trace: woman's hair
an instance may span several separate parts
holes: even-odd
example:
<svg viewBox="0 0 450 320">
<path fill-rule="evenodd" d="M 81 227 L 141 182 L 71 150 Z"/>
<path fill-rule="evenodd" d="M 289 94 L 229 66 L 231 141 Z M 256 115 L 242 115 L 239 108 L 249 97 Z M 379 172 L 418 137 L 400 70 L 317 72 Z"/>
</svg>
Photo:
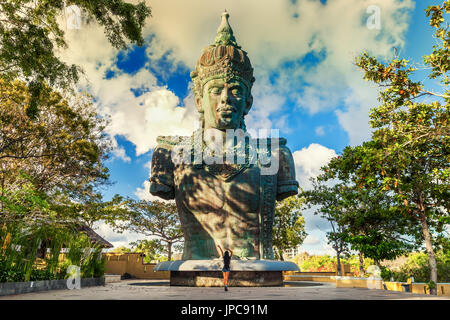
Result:
<svg viewBox="0 0 450 320">
<path fill-rule="evenodd" d="M 229 252 L 227 249 L 224 254 L 225 259 L 226 258 L 229 258 L 230 256 Z"/>
</svg>

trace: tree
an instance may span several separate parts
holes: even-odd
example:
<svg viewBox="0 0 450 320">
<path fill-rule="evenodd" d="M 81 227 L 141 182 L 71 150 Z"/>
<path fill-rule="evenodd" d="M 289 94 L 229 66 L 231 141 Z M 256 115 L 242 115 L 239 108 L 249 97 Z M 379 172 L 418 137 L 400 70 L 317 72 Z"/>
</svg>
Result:
<svg viewBox="0 0 450 320">
<path fill-rule="evenodd" d="M 16 80 L 12 82 L 0 78 L 0 227 L 1 231 L 0 240 L 6 249 L 0 255 L 3 265 L 24 270 L 26 278 L 30 277 L 34 262 L 39 255 L 51 248 L 52 256 L 57 258 L 58 246 L 67 243 L 68 239 L 80 237 L 78 226 L 98 220 L 104 215 L 101 196 L 96 189 L 100 186 L 108 183 L 108 170 L 103 166 L 109 150 L 109 141 L 102 132 L 105 122 L 97 116 L 90 97 L 84 95 L 66 96 L 46 86 L 41 92 L 40 105 L 36 118 L 32 119 L 26 113 L 31 97 L 27 85 L 22 81 Z M 51 273 L 55 275 L 55 258 L 50 261 L 52 267 Z M 18 254 L 15 247 L 19 245 L 22 249 Z"/>
<path fill-rule="evenodd" d="M 23 187 L 24 181 L 32 183 L 35 190 L 46 195 L 50 203 L 61 216 L 83 217 L 90 222 L 97 220 L 96 212 L 87 210 L 92 204 L 100 202 L 101 198 L 95 189 L 108 182 L 108 170 L 103 164 L 109 151 L 109 140 L 103 132 L 106 122 L 97 116 L 91 98 L 85 95 L 71 96 L 64 96 L 48 87 L 43 88 L 38 118 L 30 119 L 26 113 L 31 97 L 28 87 L 21 81 L 10 82 L 0 79 L 0 168 L 0 194 L 4 196 Z"/>
<path fill-rule="evenodd" d="M 436 296 L 437 270 L 434 246 L 438 244 L 437 237 L 442 233 L 444 225 L 449 223 L 449 193 L 450 171 L 449 167 L 450 153 L 450 129 L 448 122 L 450 111 L 449 107 L 450 97 L 448 72 L 450 68 L 450 32 L 443 16 L 443 12 L 450 13 L 450 1 L 446 0 L 442 4 L 428 7 L 426 13 L 430 20 L 430 25 L 435 28 L 435 36 L 438 44 L 434 45 L 432 54 L 424 56 L 424 63 L 430 69 L 429 79 L 439 79 L 444 92 L 436 92 L 428 89 L 419 81 L 413 81 L 411 78 L 415 70 L 407 60 L 394 59 L 389 63 L 383 63 L 365 53 L 356 59 L 356 63 L 365 73 L 364 78 L 380 85 L 384 90 L 380 92 L 381 106 L 373 109 L 370 115 L 371 125 L 374 129 L 371 142 L 364 145 L 366 157 L 361 160 L 358 170 L 359 176 L 374 180 L 381 179 L 385 188 L 393 191 L 398 202 L 403 204 L 403 209 L 409 214 L 410 220 L 421 227 L 421 237 L 428 255 L 430 267 L 430 292 Z M 420 101 L 419 97 L 428 97 L 426 101 Z M 427 102 L 431 99 L 436 99 L 432 102 Z"/>
<path fill-rule="evenodd" d="M 161 255 L 165 252 L 165 247 L 161 242 L 159 239 L 152 239 L 148 240 L 139 240 L 135 242 L 130 243 L 133 247 L 133 251 L 138 253 L 142 253 L 146 255 L 145 256 L 144 261 L 148 263 L 155 260 L 159 260 L 163 259 Z"/>
<path fill-rule="evenodd" d="M 276 203 L 273 227 L 273 246 L 277 249 L 276 254 L 278 259 L 283 260 L 283 252 L 288 249 L 296 247 L 302 243 L 307 235 L 305 229 L 305 222 L 300 210 L 305 200 L 297 195 L 296 196 L 292 196 Z"/>
<path fill-rule="evenodd" d="M 108 251 L 111 253 L 123 254 L 126 253 L 131 253 L 132 251 L 131 249 L 124 246 L 119 246 L 121 247 L 113 248 L 115 249 Z"/>
<path fill-rule="evenodd" d="M 103 129 L 106 123 L 98 117 L 92 103 L 92 98 L 75 92 L 72 85 L 76 83 L 82 70 L 76 66 L 68 66 L 57 57 L 56 51 L 67 46 L 58 20 L 67 5 L 77 5 L 89 22 L 95 20 L 105 28 L 105 33 L 111 44 L 117 48 L 126 48 L 127 40 L 138 45 L 143 45 L 142 28 L 146 17 L 150 16 L 150 8 L 143 2 L 133 5 L 120 0 L 110 1 L 73 0 L 69 1 L 26 0 L 10 1 L 0 0 L 0 192 L 2 196 L 21 188 L 22 173 L 34 184 L 34 188 L 52 198 L 51 205 L 56 206 L 61 216 L 68 215 L 81 217 L 91 223 L 97 219 L 97 211 L 102 207 L 100 194 L 96 191 L 96 187 L 107 183 L 108 173 L 102 162 L 106 158 L 109 148 Z M 3 203 L 0 204 L 3 215 Z"/>
<path fill-rule="evenodd" d="M 126 3 L 121 0 L 107 1 L 74 0 L 70 1 L 24 0 L 10 1 L 0 0 L 0 218 L 1 242 L 7 253 L 2 252 L 1 259 L 6 258 L 10 262 L 9 266 L 25 264 L 26 273 L 28 278 L 41 243 L 61 231 L 68 237 L 77 234 L 76 225 L 82 221 L 91 223 L 101 218 L 108 206 L 102 202 L 97 188 L 108 183 L 108 170 L 103 164 L 109 151 L 109 141 L 103 131 L 106 122 L 98 116 L 92 102 L 92 98 L 73 90 L 82 70 L 76 66 L 68 66 L 55 55 L 56 50 L 66 47 L 64 33 L 60 28 L 57 19 L 64 9 L 65 3 L 79 6 L 87 17 L 98 22 L 105 27 L 105 32 L 112 45 L 118 48 L 125 48 L 127 40 L 142 46 L 143 41 L 141 32 L 145 18 L 150 14 L 150 10 L 143 2 L 136 5 Z M 19 243 L 22 251 L 17 256 L 15 247 Z M 18 257 L 15 261 L 11 260 L 14 255 Z"/>
<path fill-rule="evenodd" d="M 7 274 L 6 281 L 27 281 L 37 277 L 41 280 L 49 280 L 60 276 L 61 269 L 64 277 L 65 269 L 58 262 L 58 258 L 63 247 L 69 250 L 68 259 L 72 262 L 65 266 L 72 264 L 81 265 L 82 274 L 92 277 L 92 273 L 102 272 L 101 265 L 96 262 L 100 256 L 101 248 L 93 245 L 82 229 L 78 219 L 65 217 L 52 206 L 53 199 L 43 192 L 36 189 L 33 183 L 28 180 L 26 176 L 22 175 L 22 183 L 19 188 L 12 190 L 6 190 L 0 196 L 0 202 L 2 206 L 0 217 L 0 241 L 1 245 L 0 256 L 0 271 L 5 272 L 0 277 L 4 279 L 5 273 Z M 46 270 L 36 270 L 37 257 L 43 259 L 46 266 Z M 95 247 L 93 252 L 83 252 L 87 247 L 91 248 Z"/>
<path fill-rule="evenodd" d="M 69 89 L 77 82 L 82 71 L 78 66 L 66 64 L 55 54 L 55 50 L 68 47 L 64 37 L 64 32 L 57 20 L 63 13 L 66 5 L 76 5 L 90 21 L 94 20 L 105 28 L 105 34 L 112 45 L 117 48 L 126 48 L 126 40 L 139 45 L 143 45 L 142 30 L 145 19 L 151 14 L 151 10 L 142 1 L 135 5 L 121 0 L 99 0 L 94 2 L 90 0 L 71 0 L 67 1 L 59 0 L 20 0 L 14 1 L 0 0 L 0 77 L 10 81 L 19 78 L 25 80 L 32 98 L 26 111 L 29 116 L 34 117 L 38 109 L 39 99 L 41 91 L 46 84 L 59 89 Z"/>
<path fill-rule="evenodd" d="M 330 222 L 331 231 L 327 232 L 327 238 L 329 243 L 336 252 L 337 264 L 337 272 L 340 277 L 342 274 L 340 258 L 342 254 L 348 252 L 348 245 L 346 238 L 348 231 L 348 225 L 344 224 L 341 219 L 343 214 L 342 202 L 340 198 L 339 190 L 339 186 L 335 186 L 331 187 L 320 183 L 318 179 L 311 179 L 314 188 L 311 190 L 302 191 L 300 194 L 305 200 L 310 209 L 314 204 L 318 206 L 314 213 L 319 215 L 323 218 Z"/>
<path fill-rule="evenodd" d="M 113 215 L 109 217 L 108 221 L 117 231 L 122 232 L 126 230 L 139 233 L 151 237 L 158 237 L 159 240 L 166 244 L 166 251 L 168 255 L 168 260 L 172 260 L 172 253 L 173 245 L 183 241 L 183 235 L 176 205 L 173 201 L 171 202 L 152 201 L 142 200 L 138 201 L 128 198 L 123 204 L 118 206 Z M 114 201 L 120 201 L 121 197 L 115 197 Z"/>
<path fill-rule="evenodd" d="M 364 147 L 359 146 L 355 147 L 346 147 L 341 155 L 330 160 L 328 164 L 321 168 L 322 174 L 313 180 L 313 189 L 302 193 L 309 205 L 320 205 L 315 214 L 320 214 L 332 224 L 332 231 L 328 234 L 328 238 L 337 252 L 338 260 L 340 253 L 345 252 L 350 248 L 360 253 L 360 266 L 362 270 L 363 256 L 373 259 L 377 265 L 383 260 L 395 258 L 413 249 L 417 244 L 411 237 L 418 231 L 416 226 L 409 221 L 407 215 L 397 202 L 393 193 L 383 187 L 383 181 L 373 175 L 368 177 L 360 176 L 358 169 L 361 163 L 369 161 L 370 157 L 364 153 Z"/>
<path fill-rule="evenodd" d="M 377 265 L 381 260 L 393 259 L 414 248 L 414 242 L 409 236 L 414 226 L 409 222 L 405 213 L 395 200 L 393 193 L 383 187 L 382 180 L 377 180 L 375 176 L 371 176 L 368 184 L 366 179 L 362 179 L 357 175 L 358 159 L 365 159 L 364 148 L 358 147 L 346 147 L 341 155 L 331 160 L 326 167 L 322 168 L 323 172 L 317 179 L 325 183 L 337 178 L 339 179 L 334 188 L 334 192 L 339 193 L 340 213 L 339 219 L 340 223 L 347 226 L 344 240 L 355 250 L 359 251 L 363 255 L 373 259 Z"/>
</svg>

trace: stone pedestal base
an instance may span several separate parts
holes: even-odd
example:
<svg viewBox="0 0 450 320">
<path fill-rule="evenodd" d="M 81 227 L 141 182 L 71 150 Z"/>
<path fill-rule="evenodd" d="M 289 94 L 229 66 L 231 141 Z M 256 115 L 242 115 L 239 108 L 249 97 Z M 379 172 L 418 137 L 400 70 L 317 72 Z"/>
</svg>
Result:
<svg viewBox="0 0 450 320">
<path fill-rule="evenodd" d="M 273 286 L 283 286 L 283 278 L 282 271 L 299 271 L 298 266 L 292 262 L 268 260 L 231 260 L 231 271 L 229 275 L 229 286 L 246 286 L 250 287 Z M 204 287 L 223 286 L 223 275 L 221 270 L 224 262 L 219 258 L 214 260 L 194 260 L 162 262 L 155 266 L 154 271 L 170 271 L 170 286 L 189 286 Z"/>
<path fill-rule="evenodd" d="M 283 286 L 283 278 L 282 271 L 231 271 L 229 275 L 228 284 L 231 287 L 253 287 L 276 286 Z M 224 284 L 222 272 L 218 271 L 170 271 L 170 285 L 173 286 L 207 287 L 223 287 Z"/>
</svg>

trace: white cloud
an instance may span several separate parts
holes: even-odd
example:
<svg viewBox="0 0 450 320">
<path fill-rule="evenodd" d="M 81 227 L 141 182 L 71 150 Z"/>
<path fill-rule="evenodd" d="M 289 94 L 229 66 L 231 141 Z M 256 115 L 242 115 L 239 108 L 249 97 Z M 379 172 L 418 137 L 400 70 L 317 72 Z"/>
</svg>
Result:
<svg viewBox="0 0 450 320">
<path fill-rule="evenodd" d="M 337 156 L 336 152 L 332 149 L 327 148 L 319 144 L 313 143 L 308 146 L 308 147 L 294 152 L 293 155 L 296 171 L 297 180 L 298 180 L 301 188 L 305 190 L 310 188 L 312 186 L 309 180 L 312 177 L 317 177 L 320 173 L 320 168 L 328 163 L 332 158 Z"/>
<path fill-rule="evenodd" d="M 326 233 L 315 229 L 312 233 L 307 236 L 305 240 L 300 247 L 300 252 L 305 251 L 309 253 L 307 254 L 314 255 L 322 255 L 327 254 L 332 256 L 337 254 L 335 251 L 327 241 Z"/>
<path fill-rule="evenodd" d="M 305 190 L 311 189 L 312 185 L 310 179 L 318 176 L 321 172 L 320 168 L 328 164 L 328 163 L 332 158 L 337 156 L 336 152 L 332 149 L 327 148 L 319 144 L 313 143 L 306 147 L 293 153 L 293 155 L 296 171 L 296 176 L 301 188 Z M 302 214 L 305 220 L 305 229 L 308 234 L 308 236 L 302 246 L 304 250 L 311 254 L 327 254 L 331 255 L 335 254 L 334 250 L 327 244 L 326 237 L 326 232 L 330 231 L 330 224 L 326 219 L 315 213 L 319 207 L 314 205 L 313 207 L 302 210 Z M 334 183 L 332 181 L 328 183 Z"/>
<path fill-rule="evenodd" d="M 179 98 L 171 91 L 164 87 L 158 86 L 156 77 L 146 67 L 133 74 L 123 73 L 114 66 L 118 53 L 107 41 L 100 27 L 93 25 L 88 25 L 79 30 L 67 32 L 69 46 L 68 50 L 60 53 L 66 61 L 80 65 L 84 69 L 87 80 L 80 83 L 95 97 L 100 113 L 110 117 L 110 124 L 105 130 L 111 137 L 122 135 L 136 146 L 136 153 L 139 155 L 147 152 L 156 146 L 156 136 L 161 135 L 184 135 L 192 133 L 193 122 L 196 117 L 193 102 L 186 100 L 181 103 Z M 130 158 L 116 143 L 113 139 L 114 147 L 113 154 L 126 161 Z M 114 77 L 108 79 L 104 76 L 109 69 L 115 72 Z M 142 90 L 143 94 L 137 97 L 130 89 L 137 89 Z"/>
<path fill-rule="evenodd" d="M 136 154 L 139 155 L 147 152 L 156 146 L 156 137 L 159 135 L 187 135 L 192 132 L 194 115 L 189 113 L 191 109 L 180 106 L 178 97 L 172 92 L 164 88 L 154 88 L 154 90 L 147 92 L 138 97 L 134 97 L 134 94 L 128 90 L 132 86 L 125 84 L 125 88 L 121 90 L 122 94 L 117 99 L 115 103 L 107 105 L 108 112 L 111 116 L 111 125 L 107 131 L 112 135 L 123 135 L 136 146 Z M 121 81 L 120 77 L 110 81 Z"/>
<path fill-rule="evenodd" d="M 169 201 L 152 195 L 149 190 L 150 190 L 150 183 L 149 179 L 147 179 L 142 183 L 141 187 L 136 188 L 136 189 L 134 193 L 139 200 L 155 201 L 156 200 L 164 202 L 165 202 Z M 152 176 L 151 175 L 151 160 L 144 165 L 149 171 L 148 177 Z"/>
<path fill-rule="evenodd" d="M 380 56 L 391 56 L 393 46 L 401 47 L 404 43 L 404 34 L 408 27 L 408 9 L 413 9 L 413 0 L 335 0 L 323 5 L 318 1 L 299 0 L 294 3 L 287 1 L 279 2 L 255 0 L 239 1 L 227 1 L 227 9 L 230 13 L 230 21 L 238 41 L 248 53 L 255 69 L 254 106 L 247 118 L 249 128 L 266 128 L 283 123 L 282 119 L 274 119 L 276 112 L 280 110 L 287 96 L 298 102 L 296 106 L 308 109 L 311 113 L 336 109 L 341 102 L 344 106 L 337 114 L 339 122 L 348 133 L 352 144 L 357 143 L 368 136 L 367 110 L 376 104 L 376 90 L 361 82 L 361 74 L 351 62 L 363 49 Z M 111 79 L 104 79 L 103 75 L 114 63 L 118 53 L 106 40 L 102 28 L 84 25 L 80 30 L 67 30 L 69 49 L 64 54 L 67 59 L 80 65 L 85 69 L 91 84 L 91 91 L 97 98 L 102 111 L 111 115 L 112 123 L 108 131 L 112 135 L 122 135 L 135 144 L 137 154 L 145 153 L 155 146 L 155 136 L 165 134 L 188 134 L 192 127 L 191 121 L 196 109 L 183 108 L 175 95 L 165 88 L 157 87 L 154 75 L 144 69 L 132 76 L 121 74 Z M 203 48 L 213 42 L 224 3 L 212 0 L 207 4 L 202 0 L 175 0 L 171 1 L 155 0 L 151 2 L 152 17 L 148 19 L 143 34 L 152 41 L 146 52 L 154 60 L 164 56 L 170 63 L 163 69 L 159 68 L 159 73 L 169 75 L 180 62 L 192 70 Z M 381 10 L 382 30 L 368 30 L 364 19 L 368 18 L 366 10 L 369 5 L 378 5 Z M 305 63 L 282 69 L 279 64 L 300 59 L 309 52 L 324 53 L 324 59 L 312 67 L 308 67 Z M 130 92 L 130 88 L 145 88 L 150 91 L 137 98 Z M 278 80 L 271 84 L 268 75 L 274 71 L 279 72 Z M 126 155 L 118 150 L 117 155 L 126 159 Z M 152 64 L 152 68 L 158 68 L 158 64 Z"/>
<path fill-rule="evenodd" d="M 304 244 L 312 245 L 319 244 L 321 242 L 320 238 L 314 235 L 308 235 L 305 239 L 303 243 Z"/>
<path fill-rule="evenodd" d="M 316 127 L 315 131 L 316 135 L 321 136 L 325 135 L 325 133 L 324 126 L 320 126 Z"/>
<path fill-rule="evenodd" d="M 117 158 L 121 159 L 125 162 L 131 162 L 131 158 L 130 157 L 126 155 L 126 152 L 124 148 L 118 145 L 117 141 L 114 137 L 111 139 L 112 145 L 112 153 L 115 158 Z"/>
<path fill-rule="evenodd" d="M 340 0 L 330 1 L 324 6 L 318 1 L 299 0 L 294 4 L 288 1 L 280 2 L 253 0 L 243 1 L 227 1 L 227 9 L 230 14 L 230 22 L 238 42 L 247 51 L 255 69 L 256 79 L 254 95 L 255 106 L 248 116 L 249 127 L 272 125 L 273 113 L 279 109 L 287 96 L 297 102 L 297 106 L 308 110 L 312 113 L 336 109 L 340 104 L 344 107 L 337 113 L 339 122 L 348 133 L 351 144 L 356 144 L 367 138 L 369 133 L 367 113 L 370 108 L 376 105 L 376 89 L 361 81 L 362 74 L 353 64 L 353 59 L 364 50 L 381 57 L 391 57 L 393 52 L 392 48 L 404 46 L 404 37 L 409 25 L 409 13 L 414 7 L 413 0 Z M 200 49 L 212 43 L 219 23 L 219 15 L 223 9 L 223 3 L 212 1 L 207 6 L 203 0 L 182 1 L 173 1 L 153 0 L 152 5 L 154 16 L 151 21 L 149 30 L 155 33 L 157 37 L 164 40 L 164 46 L 173 49 L 173 58 L 182 61 L 192 70 L 200 54 Z M 279 65 L 286 61 L 296 61 L 309 52 L 324 53 L 324 59 L 311 68 L 306 63 L 283 69 Z M 368 29 L 365 22 L 369 17 L 366 11 L 371 4 L 380 7 L 382 30 Z M 278 80 L 272 85 L 268 80 L 268 75 L 274 71 L 279 73 Z M 276 100 L 271 109 L 266 107 L 275 96 Z M 294 19 L 294 13 L 298 13 L 298 18 Z"/>
<path fill-rule="evenodd" d="M 130 243 L 138 240 L 148 238 L 141 234 L 136 233 L 128 231 L 124 231 L 123 233 L 119 233 L 115 231 L 107 224 L 103 221 L 98 221 L 94 223 L 93 230 L 103 238 L 112 244 L 115 248 L 123 246 L 130 247 L 129 244 Z"/>
<path fill-rule="evenodd" d="M 167 202 L 169 200 L 165 200 L 161 198 L 154 196 L 149 192 L 150 185 L 150 181 L 149 180 L 145 180 L 142 184 L 142 187 L 138 187 L 134 193 L 138 198 L 140 200 L 155 201 L 155 200 L 163 202 Z"/>
<path fill-rule="evenodd" d="M 363 81 L 355 79 L 353 83 L 353 89 L 349 91 L 349 93 L 345 100 L 345 111 L 339 110 L 335 110 L 340 124 L 347 132 L 349 136 L 349 144 L 353 146 L 360 144 L 364 141 L 366 141 L 370 138 L 369 117 L 369 110 L 378 105 L 377 98 L 377 91 L 372 88 L 369 88 Z"/>
<path fill-rule="evenodd" d="M 258 98 L 253 105 L 249 113 L 245 118 L 247 129 L 253 129 L 253 130 L 274 128 L 275 129 L 280 129 L 273 127 L 272 122 L 270 119 L 271 114 L 275 113 L 280 110 L 285 102 L 286 98 L 276 93 L 271 92 L 273 91 L 269 84 L 264 84 L 258 83 L 253 87 L 252 94 Z M 277 126 L 281 124 L 281 122 L 277 122 Z"/>
<path fill-rule="evenodd" d="M 155 198 L 150 194 L 149 190 L 150 184 L 151 183 L 147 180 L 145 180 L 142 184 L 142 188 L 138 187 L 134 193 L 138 198 L 140 200 L 146 200 L 151 201 Z"/>
<path fill-rule="evenodd" d="M 254 94 L 254 106 L 247 117 L 248 127 L 257 128 L 280 124 L 282 114 L 276 115 L 288 96 L 297 102 L 297 106 L 314 113 L 326 110 L 336 110 L 341 102 L 343 106 L 337 113 L 339 122 L 348 133 L 352 144 L 357 143 L 368 136 L 367 110 L 376 104 L 376 90 L 360 80 L 361 74 L 352 63 L 353 57 L 366 50 L 376 55 L 387 57 L 392 55 L 392 47 L 404 46 L 404 35 L 408 27 L 409 12 L 414 6 L 413 0 L 335 0 L 323 5 L 319 1 L 299 0 L 294 3 L 287 1 L 279 2 L 255 0 L 239 1 L 227 1 L 227 9 L 230 13 L 230 21 L 238 41 L 248 53 L 255 69 L 256 79 Z M 143 71 L 133 76 L 121 75 L 112 79 L 103 79 L 104 72 L 113 65 L 118 52 L 110 46 L 100 27 L 83 25 L 80 30 L 67 30 L 70 49 L 65 56 L 70 60 L 83 66 L 91 83 L 93 94 L 97 97 L 102 110 L 112 116 L 112 125 L 109 131 L 112 135 L 121 134 L 134 143 L 138 154 L 144 153 L 155 146 L 155 136 L 163 134 L 185 134 L 191 130 L 191 117 L 196 113 L 194 109 L 183 109 L 172 92 L 156 85 L 155 77 L 149 71 Z M 163 56 L 174 64 L 158 70 L 160 74 L 169 74 L 175 70 L 175 66 L 182 63 L 192 70 L 203 48 L 213 42 L 223 7 L 222 1 L 185 0 L 152 0 L 152 17 L 148 19 L 144 32 L 145 37 L 153 36 L 146 53 L 155 60 Z M 324 52 L 324 58 L 316 66 L 308 67 L 305 63 L 286 68 L 279 68 L 285 61 L 297 61 L 309 52 Z M 368 17 L 366 10 L 369 5 L 378 5 L 381 10 L 382 30 L 368 30 L 365 21 Z M 128 90 L 142 87 L 151 90 L 138 99 Z M 278 80 L 271 84 L 268 75 L 274 71 L 279 73 Z"/>
</svg>

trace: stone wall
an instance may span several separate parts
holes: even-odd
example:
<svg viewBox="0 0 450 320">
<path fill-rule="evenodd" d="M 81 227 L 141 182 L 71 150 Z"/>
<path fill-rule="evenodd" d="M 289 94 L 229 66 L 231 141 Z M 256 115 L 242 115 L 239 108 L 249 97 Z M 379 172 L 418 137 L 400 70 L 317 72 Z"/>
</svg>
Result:
<svg viewBox="0 0 450 320">
<path fill-rule="evenodd" d="M 59 290 L 68 289 L 67 284 L 68 279 L 63 279 L 59 280 L 46 280 L 40 281 L 18 282 L 12 282 L 0 283 L 0 296 L 7 295 L 12 295 L 28 293 L 44 291 L 55 290 Z M 81 288 L 85 287 L 96 286 L 100 286 L 105 285 L 105 277 L 99 278 L 80 278 L 80 284 Z"/>
<path fill-rule="evenodd" d="M 306 275 L 311 276 L 315 275 L 322 276 L 337 276 L 337 270 L 333 272 L 312 272 L 292 271 L 286 271 L 282 273 L 285 275 Z M 351 276 L 355 275 L 351 272 L 351 266 L 348 264 L 341 264 L 341 268 L 342 276 Z"/>
<path fill-rule="evenodd" d="M 231 271 L 229 275 L 229 280 L 228 282 L 231 287 L 255 287 L 278 286 L 283 286 L 283 277 L 281 271 Z M 222 271 L 171 271 L 170 285 L 173 286 L 207 287 L 222 287 L 224 284 Z"/>
<path fill-rule="evenodd" d="M 121 254 L 111 253 L 105 253 L 106 261 L 105 270 L 105 274 L 117 274 L 122 276 L 126 273 L 138 279 L 170 279 L 170 272 L 166 271 L 160 271 L 154 272 L 153 270 L 156 264 L 149 264 L 143 263 L 143 256 L 138 253 L 125 253 Z"/>
</svg>

